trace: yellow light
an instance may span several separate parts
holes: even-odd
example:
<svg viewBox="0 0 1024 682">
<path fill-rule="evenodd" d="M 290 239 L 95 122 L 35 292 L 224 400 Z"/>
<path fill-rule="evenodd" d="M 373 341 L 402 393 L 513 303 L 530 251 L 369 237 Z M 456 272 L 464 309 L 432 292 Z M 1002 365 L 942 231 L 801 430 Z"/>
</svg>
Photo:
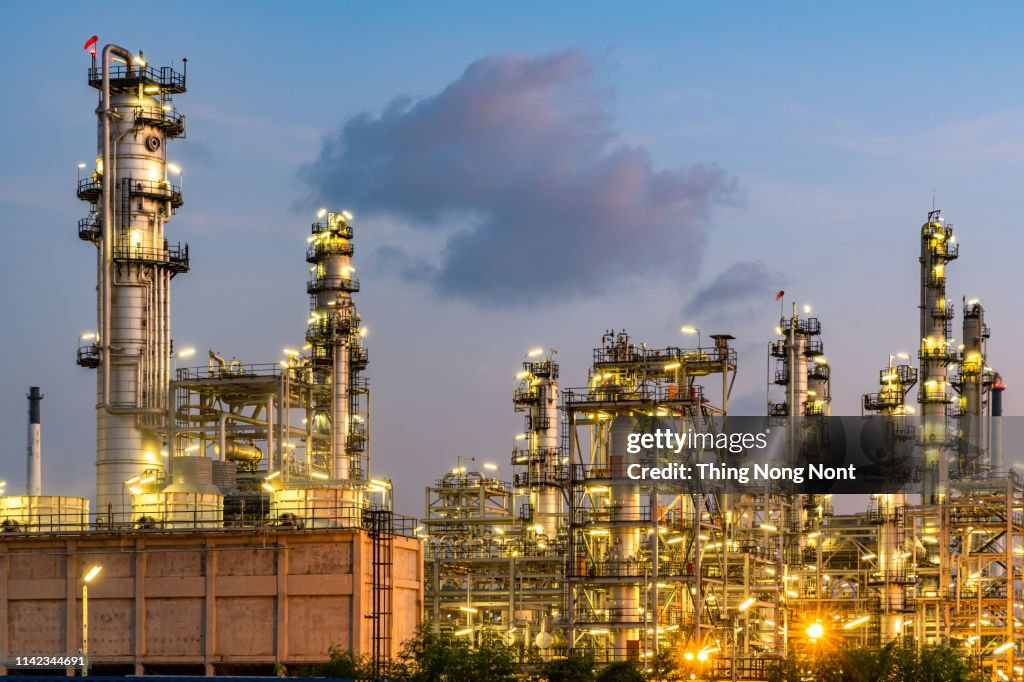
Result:
<svg viewBox="0 0 1024 682">
<path fill-rule="evenodd" d="M 697 660 L 702 662 L 706 661 L 708 657 L 708 653 L 707 651 L 702 649 L 697 654 Z"/>
<path fill-rule="evenodd" d="M 664 368 L 666 371 L 670 371 L 678 369 L 682 366 L 680 362 L 675 362 L 666 364 Z"/>
<path fill-rule="evenodd" d="M 997 655 L 1007 651 L 1014 647 L 1014 641 L 1008 641 L 998 647 L 992 651 L 992 655 Z"/>
<path fill-rule="evenodd" d="M 527 354 L 528 357 L 538 357 L 544 353 L 544 348 L 535 348 L 530 350 Z"/>
<path fill-rule="evenodd" d="M 159 92 L 160 90 L 159 86 L 146 86 L 143 91 L 147 94 L 155 94 Z"/>
<path fill-rule="evenodd" d="M 166 165 L 168 170 L 177 175 L 181 175 L 182 171 L 180 167 L 176 164 L 172 163 L 167 163 Z"/>
<path fill-rule="evenodd" d="M 796 592 L 792 590 L 787 590 L 786 593 L 789 597 L 795 598 L 799 596 L 800 595 Z"/>
<path fill-rule="evenodd" d="M 317 219 L 322 218 L 326 216 L 327 212 L 326 208 L 322 208 L 318 211 L 317 215 Z"/>
<path fill-rule="evenodd" d="M 274 479 L 281 475 L 281 472 L 282 471 L 278 470 L 271 473 L 267 476 L 265 478 L 266 482 Z"/>
<path fill-rule="evenodd" d="M 268 483 L 264 482 L 263 484 L 262 482 L 262 488 L 267 491 L 272 493 L 277 491 L 276 490 L 273 486 Z"/>
<path fill-rule="evenodd" d="M 129 485 L 133 484 L 139 481 L 141 477 L 137 476 L 134 476 L 124 481 L 124 484 Z"/>
<path fill-rule="evenodd" d="M 761 529 L 770 532 L 777 532 L 778 530 L 777 526 L 767 523 L 763 523 L 759 525 Z"/>
<path fill-rule="evenodd" d="M 486 463 L 483 465 L 485 469 L 495 471 L 498 469 L 498 465 L 493 463 Z"/>
<path fill-rule="evenodd" d="M 808 626 L 806 630 L 807 636 L 811 639 L 818 639 L 822 637 L 824 633 L 824 628 L 821 623 L 816 622 Z"/>
<path fill-rule="evenodd" d="M 782 328 L 777 326 L 776 328 L 775 326 L 775 333 L 780 336 L 783 335 L 783 331 Z"/>
<path fill-rule="evenodd" d="M 870 620 L 870 616 L 863 616 L 858 618 L 843 625 L 843 629 L 851 629 L 863 624 Z"/>
<path fill-rule="evenodd" d="M 78 163 L 77 166 L 80 169 L 84 169 L 86 166 L 86 164 L 84 163 Z"/>
<path fill-rule="evenodd" d="M 330 478 L 325 473 L 315 471 L 310 474 L 312 478 L 322 480 L 327 480 Z"/>
<path fill-rule="evenodd" d="M 359 336 L 361 337 L 365 337 L 368 333 L 368 329 L 365 327 L 360 327 L 359 330 Z"/>
<path fill-rule="evenodd" d="M 91 567 L 87 573 L 83 577 L 83 582 L 89 582 L 95 578 L 102 570 L 102 566 L 97 564 Z"/>
<path fill-rule="evenodd" d="M 157 479 L 156 478 L 155 476 L 148 476 L 148 477 L 141 479 L 139 482 L 140 485 L 148 484 L 153 482 Z"/>
<path fill-rule="evenodd" d="M 530 376 L 529 372 L 528 372 L 524 370 L 519 372 L 514 376 L 518 380 L 522 380 Z"/>
<path fill-rule="evenodd" d="M 525 440 L 528 436 L 524 433 L 520 433 L 515 435 L 515 440 Z"/>
<path fill-rule="evenodd" d="M 370 480 L 370 483 L 377 486 L 385 488 L 389 488 L 391 484 L 387 481 L 380 479 L 375 478 Z"/>
<path fill-rule="evenodd" d="M 462 636 L 470 634 L 473 632 L 473 628 L 468 628 L 453 632 L 454 636 Z"/>
<path fill-rule="evenodd" d="M 809 305 L 804 305 L 803 308 L 803 312 L 806 314 L 810 314 L 812 311 L 812 307 Z"/>
<path fill-rule="evenodd" d="M 751 597 L 746 600 L 739 605 L 738 608 L 739 611 L 742 612 L 748 609 L 756 602 L 755 598 Z"/>
<path fill-rule="evenodd" d="M 609 535 L 609 531 L 606 529 L 589 529 L 589 534 L 593 536 L 605 536 Z"/>
<path fill-rule="evenodd" d="M 142 492 L 139 488 L 132 486 L 129 487 L 129 492 L 135 495 L 141 494 Z"/>
<path fill-rule="evenodd" d="M 687 661 L 691 661 L 694 660 L 694 656 L 693 652 L 688 651 L 684 653 L 684 657 Z"/>
<path fill-rule="evenodd" d="M 194 356 L 197 350 L 193 347 L 187 347 L 178 352 L 178 358 L 182 359 Z"/>
<path fill-rule="evenodd" d="M 300 355 L 299 351 L 289 348 L 284 348 L 283 350 L 284 354 L 285 354 L 291 357 L 296 357 Z"/>
<path fill-rule="evenodd" d="M 683 326 L 680 330 L 682 333 L 692 335 L 698 333 L 698 328 L 691 326 Z"/>
<path fill-rule="evenodd" d="M 675 536 L 677 537 L 670 538 L 666 540 L 666 544 L 670 545 L 677 544 L 683 541 L 684 540 L 683 536 Z"/>
<path fill-rule="evenodd" d="M 191 452 L 199 450 L 200 445 L 196 444 L 197 445 L 192 445 L 185 448 L 185 452 Z"/>
<path fill-rule="evenodd" d="M 459 610 L 469 613 L 477 613 L 479 609 L 472 607 L 460 606 Z"/>
</svg>

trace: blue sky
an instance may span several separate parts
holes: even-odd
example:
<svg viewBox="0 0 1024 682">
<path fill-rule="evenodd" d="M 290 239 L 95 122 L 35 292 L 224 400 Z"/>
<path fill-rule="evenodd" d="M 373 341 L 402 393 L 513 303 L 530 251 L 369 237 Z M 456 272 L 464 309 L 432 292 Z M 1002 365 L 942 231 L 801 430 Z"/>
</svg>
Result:
<svg viewBox="0 0 1024 682">
<path fill-rule="evenodd" d="M 1019 91 L 1024 61 L 1018 46 L 1024 7 L 1015 3 L 651 3 L 627 9 L 620 3 L 300 3 L 181 3 L 152 14 L 67 3 L 1 3 L 6 58 L 0 65 L 6 91 L 0 164 L 0 284 L 4 288 L 1 416 L 6 441 L 0 471 L 12 491 L 22 486 L 26 388 L 38 384 L 44 389 L 44 487 L 50 492 L 92 494 L 94 374 L 73 364 L 77 335 L 94 327 L 94 256 L 73 230 L 88 208 L 74 197 L 75 164 L 95 157 L 95 92 L 86 86 L 83 42 L 89 35 L 144 51 L 154 65 L 189 58 L 189 90 L 176 104 L 188 117 L 188 139 L 170 148 L 184 169 L 185 204 L 168 233 L 191 244 L 193 272 L 174 281 L 173 334 L 179 346 L 209 347 L 247 362 L 273 361 L 301 338 L 306 312 L 304 247 L 309 223 L 325 188 L 299 173 L 321 156 L 323 140 L 361 113 L 374 120 L 399 96 L 432 103 L 480 59 L 538 60 L 568 52 L 583 56 L 583 103 L 601 114 L 602 158 L 625 148 L 646 161 L 651 173 L 715 166 L 735 184 L 729 200 L 711 208 L 693 232 L 663 243 L 650 236 L 650 257 L 617 258 L 601 233 L 567 221 L 554 239 L 536 231 L 522 233 L 537 253 L 552 251 L 549 269 L 539 272 L 530 258 L 507 263 L 511 275 L 533 283 L 563 265 L 573 274 L 572 238 L 591 247 L 598 273 L 592 293 L 534 289 L 514 305 L 475 298 L 471 287 L 443 295 L 429 279 L 409 279 L 383 254 L 396 245 L 437 268 L 453 235 L 472 231 L 490 207 L 477 202 L 429 222 L 411 210 L 389 212 L 353 191 L 368 210 L 343 202 L 349 187 L 331 185 L 330 198 L 356 213 L 356 259 L 363 290 L 357 303 L 370 331 L 374 469 L 395 478 L 405 513 L 422 512 L 421 487 L 465 455 L 504 463 L 521 422 L 510 406 L 512 378 L 525 350 L 541 344 L 559 349 L 564 386 L 582 384 L 591 350 L 606 328 L 627 328 L 653 345 L 678 344 L 683 323 L 736 335 L 741 354 L 735 407 L 754 414 L 763 409 L 766 345 L 778 311 L 771 298 L 779 287 L 819 313 L 834 374 L 835 414 L 857 413 L 860 394 L 871 390 L 889 352 L 915 350 L 917 333 L 917 231 L 935 197 L 961 241 L 961 258 L 949 268 L 950 296 L 983 299 L 992 331 L 990 362 L 1008 380 L 1007 412 L 1022 413 L 1013 388 L 1024 363 L 1012 350 L 1024 331 L 1016 285 L 1024 237 L 1015 222 L 1024 152 L 1024 108 Z M 692 297 L 728 269 L 755 273 L 744 296 L 709 310 L 693 305 Z M 627 234 L 643 235 L 644 225 L 622 225 Z"/>
</svg>

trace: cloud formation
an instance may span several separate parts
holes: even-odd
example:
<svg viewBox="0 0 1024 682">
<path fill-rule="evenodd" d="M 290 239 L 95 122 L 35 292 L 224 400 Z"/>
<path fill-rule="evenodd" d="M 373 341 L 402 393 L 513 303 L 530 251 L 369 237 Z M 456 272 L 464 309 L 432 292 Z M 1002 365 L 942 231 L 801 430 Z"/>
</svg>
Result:
<svg viewBox="0 0 1024 682">
<path fill-rule="evenodd" d="M 733 264 L 719 274 L 708 284 L 693 295 L 683 309 L 684 316 L 688 319 L 709 315 L 721 321 L 744 315 L 754 305 L 770 302 L 782 283 L 783 278 L 781 274 L 770 271 L 763 263 L 755 261 L 746 261 Z"/>
<path fill-rule="evenodd" d="M 463 74 L 438 93 L 420 100 L 397 98 L 380 115 L 359 114 L 324 139 L 319 157 L 299 171 L 317 202 L 351 207 L 359 213 L 395 215 L 416 229 L 445 235 L 439 260 L 423 260 L 401 245 L 386 246 L 377 259 L 408 278 L 426 279 L 439 294 L 459 297 L 481 305 L 511 305 L 606 292 L 609 288 L 643 277 L 669 277 L 681 282 L 693 280 L 713 208 L 736 201 L 736 181 L 717 166 L 703 164 L 656 170 L 646 149 L 622 142 L 611 123 L 606 99 L 596 86 L 592 58 L 575 50 L 537 57 L 514 53 L 489 56 L 471 64 Z"/>
</svg>

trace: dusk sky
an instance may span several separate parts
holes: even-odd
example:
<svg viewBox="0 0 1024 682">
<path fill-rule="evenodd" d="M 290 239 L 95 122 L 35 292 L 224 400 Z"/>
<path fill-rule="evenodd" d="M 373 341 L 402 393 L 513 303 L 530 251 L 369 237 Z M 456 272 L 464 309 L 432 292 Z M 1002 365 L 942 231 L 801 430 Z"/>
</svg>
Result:
<svg viewBox="0 0 1024 682">
<path fill-rule="evenodd" d="M 736 336 L 740 367 L 731 410 L 743 414 L 764 414 L 767 347 L 778 319 L 777 289 L 819 315 L 833 375 L 833 415 L 859 414 L 860 394 L 874 390 L 889 354 L 918 348 L 919 229 L 934 200 L 956 231 L 961 257 L 949 266 L 949 295 L 960 312 L 961 297 L 982 299 L 991 331 L 989 363 L 1007 380 L 1006 413 L 1020 415 L 1024 404 L 1015 391 L 1024 360 L 1012 350 L 1024 336 L 1019 283 L 1024 236 L 1016 217 L 1024 156 L 1023 52 L 1024 7 L 1018 3 L 644 3 L 350 3 L 179 3 L 147 7 L 1 1 L 4 154 L 0 155 L 0 282 L 4 295 L 0 474 L 13 494 L 24 488 L 26 391 L 42 386 L 44 494 L 94 495 L 95 373 L 74 365 L 77 338 L 95 327 L 95 250 L 75 233 L 89 206 L 75 198 L 76 164 L 96 158 L 96 93 L 86 82 L 88 36 L 143 51 L 153 66 L 188 63 L 188 92 L 175 100 L 188 121 L 188 139 L 171 143 L 169 158 L 182 166 L 185 204 L 168 226 L 169 240 L 190 243 L 192 272 L 173 280 L 172 335 L 178 347 L 210 348 L 245 362 L 277 362 L 283 347 L 301 345 L 307 313 L 305 242 L 318 207 L 354 212 L 358 311 L 369 329 L 373 471 L 395 479 L 398 512 L 422 515 L 424 487 L 466 455 L 507 465 L 522 418 L 511 408 L 513 377 L 530 347 L 557 348 L 564 387 L 583 385 L 592 350 L 606 329 L 625 329 L 652 346 L 693 344 L 678 331 L 683 324 Z"/>
</svg>

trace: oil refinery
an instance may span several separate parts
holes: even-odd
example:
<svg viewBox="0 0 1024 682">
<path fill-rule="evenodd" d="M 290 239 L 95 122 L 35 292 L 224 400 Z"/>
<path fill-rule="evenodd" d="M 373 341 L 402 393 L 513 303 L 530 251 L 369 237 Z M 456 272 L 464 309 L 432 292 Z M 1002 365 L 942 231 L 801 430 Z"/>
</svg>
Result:
<svg viewBox="0 0 1024 682">
<path fill-rule="evenodd" d="M 1002 378 L 988 363 L 990 332 L 979 300 L 957 302 L 947 285 L 960 249 L 953 227 L 934 209 L 920 228 L 919 352 L 881 357 L 878 377 L 843 377 L 843 386 L 860 386 L 862 415 L 879 417 L 886 446 L 913 452 L 915 487 L 863 496 L 858 513 L 837 512 L 833 495 L 766 486 L 753 492 L 633 476 L 632 470 L 681 461 L 649 457 L 637 434 L 667 434 L 685 458 L 707 449 L 679 435 L 718 429 L 728 416 L 737 372 L 769 367 L 763 415 L 768 424 L 787 425 L 792 448 L 827 441 L 834 377 L 819 316 L 783 301 L 777 328 L 761 357 L 741 358 L 734 335 L 680 328 L 685 343 L 648 343 L 616 328 L 598 338 L 586 376 L 562 378 L 556 351 L 535 347 L 510 371 L 512 408 L 525 422 L 509 453 L 460 458 L 446 468 L 447 453 L 433 453 L 440 476 L 426 487 L 422 519 L 395 514 L 392 482 L 374 473 L 366 332 L 355 304 L 354 217 L 343 209 L 318 212 L 303 253 L 309 309 L 301 347 L 285 349 L 286 361 L 246 364 L 217 349 L 173 348 L 170 307 L 172 285 L 191 268 L 190 245 L 172 241 L 172 220 L 185 200 L 167 149 L 188 127 L 176 100 L 187 91 L 187 66 L 153 66 L 140 53 L 109 45 L 93 53 L 87 84 L 98 91 L 96 163 L 79 177 L 76 193 L 88 210 L 77 226 L 78 238 L 96 249 L 96 327 L 80 339 L 76 364 L 95 372 L 95 501 L 43 491 L 45 403 L 40 387 L 29 387 L 26 494 L 0 490 L 0 671 L 13 675 L 9 655 L 75 653 L 89 656 L 90 674 L 274 675 L 326 660 L 334 647 L 368 657 L 379 677 L 418 627 L 475 643 L 498 639 L 521 653 L 524 672 L 575 652 L 591 656 L 601 665 L 630 659 L 646 667 L 661 657 L 690 679 L 766 681 L 779 661 L 830 647 L 951 646 L 990 680 L 1024 680 L 1024 483 L 1003 453 Z M 708 478 L 736 478 L 724 468 L 699 463 Z M 508 455 L 513 475 L 502 479 L 497 462 Z"/>
</svg>

